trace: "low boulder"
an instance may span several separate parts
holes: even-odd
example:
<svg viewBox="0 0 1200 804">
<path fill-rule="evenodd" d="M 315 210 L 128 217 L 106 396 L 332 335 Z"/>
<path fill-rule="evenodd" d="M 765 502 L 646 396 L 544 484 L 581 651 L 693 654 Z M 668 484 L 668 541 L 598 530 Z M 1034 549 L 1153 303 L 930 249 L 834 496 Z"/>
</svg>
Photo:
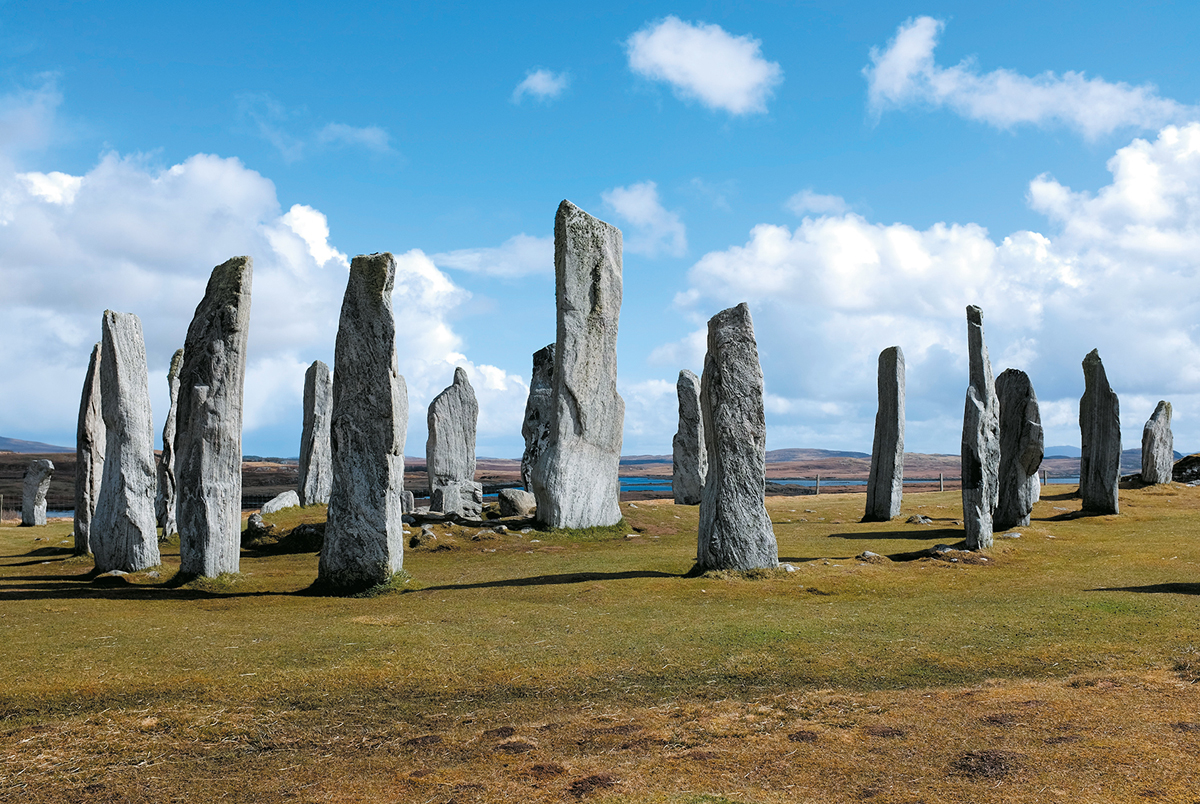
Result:
<svg viewBox="0 0 1200 804">
<path fill-rule="evenodd" d="M 519 488 L 501 489 L 498 495 L 498 501 L 501 517 L 517 517 L 528 518 L 534 516 L 537 508 L 535 494 Z"/>
</svg>

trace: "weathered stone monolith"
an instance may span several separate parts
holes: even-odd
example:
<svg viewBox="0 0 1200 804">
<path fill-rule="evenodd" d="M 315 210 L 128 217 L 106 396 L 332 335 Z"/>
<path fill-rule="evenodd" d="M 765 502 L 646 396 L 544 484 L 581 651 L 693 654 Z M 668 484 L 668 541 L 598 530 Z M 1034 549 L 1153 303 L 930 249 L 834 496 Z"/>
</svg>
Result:
<svg viewBox="0 0 1200 804">
<path fill-rule="evenodd" d="M 306 372 L 303 401 L 303 419 L 302 438 L 300 447 L 298 495 L 301 505 L 328 504 L 332 483 L 332 466 L 330 448 L 330 420 L 332 405 L 332 381 L 328 366 L 319 360 L 312 363 Z"/>
<path fill-rule="evenodd" d="M 551 528 L 582 528 L 614 525 L 621 521 L 618 474 L 625 405 L 616 388 L 617 370 L 616 344 L 622 293 L 622 238 L 621 231 L 563 200 L 555 219 L 555 251 L 557 328 L 552 385 L 552 401 L 549 441 L 530 473 L 540 522 Z"/>
<path fill-rule="evenodd" d="M 1174 462 L 1173 435 L 1171 427 L 1172 407 L 1170 402 L 1160 401 L 1151 417 L 1146 423 L 1143 430 L 1141 459 L 1142 463 L 1141 478 L 1145 484 L 1163 484 L 1171 482 Z"/>
<path fill-rule="evenodd" d="M 177 517 L 180 536 L 180 569 L 183 574 L 209 577 L 238 572 L 240 563 L 242 425 L 246 348 L 249 326 L 253 269 L 251 257 L 236 257 L 214 268 L 186 335 L 180 381 L 176 439 Z"/>
<path fill-rule="evenodd" d="M 677 431 L 673 439 L 672 490 L 675 504 L 698 505 L 700 501 L 708 466 L 704 437 L 703 420 L 700 404 L 700 379 L 690 370 L 682 369 L 677 380 L 678 418 Z"/>
<path fill-rule="evenodd" d="M 553 407 L 553 392 L 552 383 L 556 345 L 552 343 L 534 353 L 532 374 L 522 428 L 525 446 L 521 464 L 522 483 L 526 491 L 532 492 L 532 472 L 535 464 L 549 442 L 551 414 Z"/>
<path fill-rule="evenodd" d="M 969 385 L 966 394 L 961 449 L 962 498 L 966 547 L 970 550 L 989 549 L 993 540 L 993 516 L 998 500 L 998 477 L 1000 456 L 999 439 L 999 405 L 995 390 L 995 383 L 984 338 L 981 309 L 972 305 L 966 308 L 968 325 Z"/>
<path fill-rule="evenodd" d="M 993 519 L 994 530 L 1000 531 L 1029 525 L 1032 509 L 1040 494 L 1040 483 L 1038 473 L 1043 457 L 1044 442 L 1038 402 L 1028 375 L 1020 370 L 1008 368 L 996 378 L 995 387 L 1000 409 L 999 432 L 1000 445 L 999 484 L 998 502 Z"/>
<path fill-rule="evenodd" d="M 77 424 L 77 438 L 74 524 L 74 551 L 76 555 L 88 555 L 91 551 L 89 534 L 101 485 L 106 444 L 105 428 L 101 408 L 101 385 L 99 377 L 100 363 L 102 356 L 102 343 L 97 343 L 93 348 L 83 386 Z"/>
<path fill-rule="evenodd" d="M 105 464 L 90 536 L 90 544 L 97 570 L 102 573 L 112 571 L 134 572 L 160 564 L 155 515 L 157 476 L 154 454 L 153 418 L 150 403 L 145 346 L 139 318 L 135 314 L 104 311 L 100 366 L 101 406 L 106 434 Z"/>
<path fill-rule="evenodd" d="M 342 590 L 360 588 L 385 582 L 403 568 L 403 496 L 404 448 L 408 416 L 407 385 L 398 371 L 392 299 L 397 263 L 390 252 L 356 256 L 352 261 L 336 339 L 331 426 L 331 446 L 333 477 L 324 541 L 319 560 L 319 582 Z"/>
<path fill-rule="evenodd" d="M 54 469 L 53 463 L 47 459 L 35 459 L 30 462 L 26 469 L 23 481 L 22 512 L 21 526 L 41 526 L 46 524 L 47 495 Z"/>
<path fill-rule="evenodd" d="M 778 566 L 778 545 L 764 504 L 766 431 L 763 398 L 763 379 L 751 317 L 747 305 L 743 303 L 716 314 L 708 323 L 708 346 L 701 385 L 701 404 L 708 468 L 700 505 L 697 563 L 702 569 L 743 570 Z"/>
<path fill-rule="evenodd" d="M 899 345 L 882 350 L 878 359 L 877 382 L 878 402 L 864 521 L 887 521 L 899 515 L 903 496 L 903 471 L 905 420 L 905 363 L 903 353 Z"/>
<path fill-rule="evenodd" d="M 1118 397 L 1109 385 L 1098 350 L 1093 349 L 1084 359 L 1085 392 L 1081 398 L 1079 419 L 1081 431 L 1080 490 L 1083 509 L 1107 514 L 1119 513 L 1118 491 L 1120 468 L 1121 445 Z"/>
<path fill-rule="evenodd" d="M 478 415 L 478 404 L 465 369 L 457 367 L 452 383 L 432 400 L 427 411 L 428 434 L 426 448 L 426 463 L 430 494 L 430 508 L 431 512 L 456 513 L 472 517 L 479 517 L 482 505 L 482 486 L 474 480 L 476 465 L 475 446 Z"/>
<path fill-rule="evenodd" d="M 184 349 L 178 349 L 172 356 L 167 377 L 169 389 L 169 409 L 164 425 L 162 437 L 162 451 L 158 466 L 158 484 L 155 503 L 156 517 L 160 530 L 160 540 L 165 540 L 178 533 L 177 518 L 175 440 L 177 425 L 180 372 L 182 368 Z"/>
</svg>

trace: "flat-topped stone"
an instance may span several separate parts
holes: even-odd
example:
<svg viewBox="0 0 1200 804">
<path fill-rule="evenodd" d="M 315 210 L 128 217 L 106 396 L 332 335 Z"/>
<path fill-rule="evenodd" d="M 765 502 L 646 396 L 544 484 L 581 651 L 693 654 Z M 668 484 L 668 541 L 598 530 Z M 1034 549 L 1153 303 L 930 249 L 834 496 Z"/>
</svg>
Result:
<svg viewBox="0 0 1200 804">
<path fill-rule="evenodd" d="M 867 493 L 864 521 L 887 521 L 899 515 L 903 496 L 905 413 L 905 365 L 903 353 L 898 345 L 882 350 L 878 358 L 877 377 L 878 404 Z"/>
<path fill-rule="evenodd" d="M 34 459 L 28 464 L 23 478 L 22 511 L 21 526 L 41 526 L 46 524 L 46 513 L 47 507 L 46 498 L 54 470 L 54 464 L 49 459 Z"/>
</svg>

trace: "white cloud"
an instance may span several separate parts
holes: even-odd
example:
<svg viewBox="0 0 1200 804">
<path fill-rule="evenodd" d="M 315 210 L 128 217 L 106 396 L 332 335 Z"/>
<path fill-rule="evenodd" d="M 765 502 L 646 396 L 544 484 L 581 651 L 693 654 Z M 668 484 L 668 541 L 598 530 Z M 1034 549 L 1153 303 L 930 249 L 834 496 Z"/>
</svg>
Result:
<svg viewBox="0 0 1200 804">
<path fill-rule="evenodd" d="M 356 127 L 340 123 L 327 123 L 315 136 L 316 142 L 323 144 L 334 144 L 365 147 L 369 150 L 379 153 L 387 153 L 391 151 L 389 134 L 379 126 Z"/>
<path fill-rule="evenodd" d="M 0 97 L 0 153 L 7 157 L 22 151 L 44 147 L 51 137 L 57 110 L 62 101 L 53 73 L 39 76 L 39 85 Z"/>
<path fill-rule="evenodd" d="M 686 228 L 677 213 L 666 210 L 660 203 L 655 182 L 647 181 L 624 187 L 618 187 L 602 192 L 604 205 L 632 229 L 632 235 L 623 240 L 625 251 L 653 256 L 663 253 L 676 257 L 684 255 L 687 249 Z"/>
<path fill-rule="evenodd" d="M 509 239 L 497 247 L 462 249 L 432 255 L 433 262 L 442 267 L 504 278 L 513 278 L 536 274 L 552 274 L 554 269 L 553 237 L 534 237 L 521 233 Z"/>
<path fill-rule="evenodd" d="M 547 101 L 557 98 L 569 86 L 570 78 L 567 72 L 555 73 L 545 69 L 539 68 L 529 71 L 524 79 L 515 88 L 512 95 L 512 102 L 519 103 L 524 96 L 528 95 L 540 101 Z"/>
<path fill-rule="evenodd" d="M 390 136 L 386 130 L 377 126 L 359 127 L 337 122 L 330 122 L 314 130 L 298 133 L 294 129 L 308 127 L 297 123 L 307 114 L 303 109 L 289 109 L 269 95 L 248 93 L 237 97 L 241 114 L 252 123 L 258 135 L 272 145 L 287 163 L 296 162 L 324 148 L 339 147 L 358 147 L 380 154 L 394 154 L 390 141 Z"/>
<path fill-rule="evenodd" d="M 1003 68 L 982 74 L 972 59 L 947 68 L 935 64 L 933 52 L 944 23 L 930 17 L 920 17 L 903 23 L 885 49 L 871 48 L 871 64 L 862 70 L 868 81 L 868 104 L 876 116 L 885 110 L 919 104 L 948 107 L 964 117 L 1006 129 L 1020 124 L 1065 125 L 1091 139 L 1124 127 L 1151 129 L 1196 116 L 1196 109 L 1159 96 L 1154 85 L 1132 86 L 1123 82 L 1112 83 L 1071 70 L 1061 75 L 1048 71 L 1031 78 Z"/>
<path fill-rule="evenodd" d="M 717 25 L 685 22 L 673 15 L 638 30 L 625 42 L 630 69 L 645 78 L 668 83 L 681 98 L 697 100 L 709 108 L 723 110 L 734 115 L 767 112 L 767 102 L 782 79 L 783 72 L 779 65 L 762 58 L 760 41 L 747 35 L 733 36 Z"/>
<path fill-rule="evenodd" d="M 817 194 L 810 189 L 806 189 L 789 197 L 786 207 L 796 215 L 803 216 L 810 213 L 818 215 L 825 215 L 829 214 L 838 215 L 848 211 L 848 206 L 841 196 Z"/>
</svg>

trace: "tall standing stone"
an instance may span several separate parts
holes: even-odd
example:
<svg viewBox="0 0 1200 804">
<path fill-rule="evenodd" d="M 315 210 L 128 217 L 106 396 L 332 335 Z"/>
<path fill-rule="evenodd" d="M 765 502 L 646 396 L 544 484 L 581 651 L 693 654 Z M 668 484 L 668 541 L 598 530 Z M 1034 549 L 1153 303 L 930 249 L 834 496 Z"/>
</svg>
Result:
<svg viewBox="0 0 1200 804">
<path fill-rule="evenodd" d="M 54 469 L 53 463 L 47 459 L 36 459 L 31 461 L 27 467 L 23 480 L 22 513 L 21 526 L 41 526 L 46 524 L 47 496 Z"/>
<path fill-rule="evenodd" d="M 426 461 L 430 492 L 430 510 L 434 512 L 455 513 L 476 517 L 480 515 L 482 508 L 482 485 L 474 480 L 476 465 L 475 449 L 478 414 L 478 404 L 466 371 L 459 366 L 455 370 L 453 383 L 433 399 L 427 411 L 428 435 L 426 449 Z"/>
<path fill-rule="evenodd" d="M 549 442 L 551 415 L 553 407 L 553 392 L 552 383 L 556 345 L 552 343 L 534 353 L 532 374 L 522 428 L 525 445 L 521 465 L 522 482 L 525 490 L 532 492 L 532 469 Z"/>
<path fill-rule="evenodd" d="M 702 377 L 701 402 L 708 468 L 700 505 L 697 563 L 702 569 L 741 570 L 778 566 L 778 546 L 765 505 L 765 450 L 766 434 L 763 395 L 763 379 L 751 317 L 747 305 L 743 303 L 716 314 L 708 323 L 708 348 Z"/>
<path fill-rule="evenodd" d="M 181 573 L 210 577 L 239 571 L 241 519 L 241 444 L 243 396 L 253 268 L 251 257 L 236 257 L 214 268 L 186 335 L 180 381 L 176 439 L 177 513 L 180 538 Z"/>
<path fill-rule="evenodd" d="M 1010 368 L 1001 373 L 995 382 L 1000 411 L 999 431 L 1000 451 L 998 504 L 994 515 L 994 530 L 1001 531 L 1029 524 L 1033 505 L 1041 494 L 1038 473 L 1043 457 L 1044 439 L 1038 402 L 1028 375 L 1022 371 Z"/>
<path fill-rule="evenodd" d="M 616 344 L 622 293 L 622 235 L 618 228 L 591 216 L 564 199 L 558 209 L 555 222 L 555 251 L 557 328 L 552 385 L 550 437 L 531 474 L 539 521 L 551 528 L 582 528 L 614 525 L 621 521 L 618 474 L 625 405 L 616 388 L 617 368 Z"/>
<path fill-rule="evenodd" d="M 708 466 L 707 451 L 705 446 L 703 419 L 700 402 L 701 383 L 699 378 L 690 370 L 682 369 L 677 380 L 678 426 L 673 441 L 672 486 L 675 504 L 696 505 L 700 502 Z"/>
<path fill-rule="evenodd" d="M 993 515 L 998 502 L 998 477 L 1000 456 L 999 439 L 999 408 L 994 379 L 985 343 L 981 309 L 972 305 L 966 308 L 967 318 L 969 365 L 969 386 L 966 394 L 961 449 L 962 497 L 966 547 L 971 550 L 990 549 L 993 539 Z"/>
<path fill-rule="evenodd" d="M 1163 484 L 1171 482 L 1174 462 L 1173 435 L 1171 427 L 1172 407 L 1170 402 L 1160 401 L 1151 417 L 1146 423 L 1143 430 L 1141 459 L 1142 463 L 1141 477 L 1143 482 L 1149 484 Z"/>
<path fill-rule="evenodd" d="M 176 475 L 175 440 L 177 425 L 179 389 L 184 350 L 179 348 L 172 356 L 167 377 L 169 389 L 169 409 L 164 425 L 162 437 L 162 452 L 158 467 L 158 486 L 155 503 L 156 507 L 156 519 L 161 530 L 160 539 L 165 540 L 178 533 L 176 503 Z"/>
<path fill-rule="evenodd" d="M 101 385 L 99 375 L 102 350 L 102 344 L 98 343 L 93 347 L 82 391 L 77 426 L 76 472 L 74 522 L 74 551 L 77 556 L 91 554 L 90 531 L 100 490 L 106 445 L 105 427 L 101 409 Z"/>
<path fill-rule="evenodd" d="M 96 570 L 133 572 L 157 565 L 160 561 L 155 517 L 156 469 L 154 455 L 153 417 L 150 403 L 146 354 L 140 319 L 134 314 L 105 311 L 103 318 L 102 354 L 100 362 L 101 404 L 106 434 L 105 464 L 90 539 Z"/>
<path fill-rule="evenodd" d="M 1082 362 L 1085 380 L 1085 391 L 1081 398 L 1079 419 L 1081 431 L 1080 490 L 1083 510 L 1116 515 L 1119 511 L 1118 493 L 1121 447 L 1118 397 L 1109 385 L 1098 350 L 1093 349 Z"/>
<path fill-rule="evenodd" d="M 864 521 L 887 521 L 899 515 L 903 493 L 903 472 L 905 421 L 905 363 L 903 353 L 899 345 L 882 350 L 878 359 L 877 381 L 878 403 Z"/>
<path fill-rule="evenodd" d="M 332 381 L 328 366 L 319 360 L 312 363 L 306 372 L 303 401 L 303 423 L 299 462 L 299 484 L 298 493 L 301 505 L 328 504 L 332 485 L 332 463 L 330 447 L 330 422 L 332 410 Z"/>
<path fill-rule="evenodd" d="M 403 553 L 402 526 L 404 451 L 408 412 L 406 384 L 398 372 L 392 299 L 396 270 L 395 258 L 388 252 L 353 258 L 336 338 L 331 431 L 333 478 L 324 542 L 319 559 L 319 581 L 329 586 L 350 589 L 380 584 L 402 569 Z"/>
</svg>

